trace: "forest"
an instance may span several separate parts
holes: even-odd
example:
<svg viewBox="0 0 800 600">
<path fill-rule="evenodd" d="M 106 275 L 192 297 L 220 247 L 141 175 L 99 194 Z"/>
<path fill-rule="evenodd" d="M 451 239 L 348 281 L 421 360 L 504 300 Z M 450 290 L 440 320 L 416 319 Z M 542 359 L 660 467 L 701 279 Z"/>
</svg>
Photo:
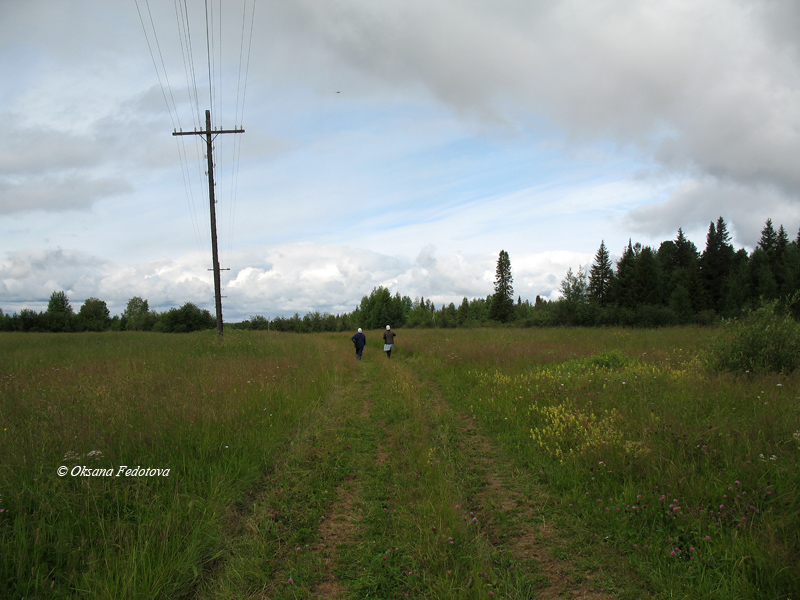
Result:
<svg viewBox="0 0 800 600">
<path fill-rule="evenodd" d="M 754 251 L 733 248 L 726 221 L 721 217 L 709 224 L 705 247 L 701 252 L 679 227 L 675 239 L 662 242 L 657 248 L 629 242 L 614 265 L 603 240 L 591 264 L 568 270 L 560 285 L 561 298 L 553 301 L 536 296 L 533 302 L 514 295 L 510 257 L 502 250 L 498 259 L 494 293 L 484 298 L 464 298 L 458 306 L 453 303 L 437 307 L 430 299 L 405 297 L 384 287 L 374 288 L 351 313 L 336 314 L 313 312 L 300 316 L 268 318 L 257 314 L 240 323 L 226 323 L 228 328 L 285 331 L 303 333 L 383 328 L 387 323 L 396 328 L 445 328 L 507 325 L 519 327 L 552 326 L 603 326 L 656 327 L 693 324 L 710 325 L 722 319 L 732 319 L 766 302 L 777 301 L 796 317 L 800 316 L 800 308 L 795 301 L 800 295 L 800 233 L 791 241 L 782 224 L 776 229 L 768 218 Z M 191 303 L 160 313 L 149 309 L 147 299 L 132 297 L 122 315 L 111 317 L 105 301 L 90 297 L 75 313 L 64 291 L 53 291 L 47 310 L 41 313 L 28 309 L 11 315 L 0 313 L 0 331 L 77 331 L 142 330 L 180 333 L 215 328 L 215 321 L 210 312 Z"/>
</svg>

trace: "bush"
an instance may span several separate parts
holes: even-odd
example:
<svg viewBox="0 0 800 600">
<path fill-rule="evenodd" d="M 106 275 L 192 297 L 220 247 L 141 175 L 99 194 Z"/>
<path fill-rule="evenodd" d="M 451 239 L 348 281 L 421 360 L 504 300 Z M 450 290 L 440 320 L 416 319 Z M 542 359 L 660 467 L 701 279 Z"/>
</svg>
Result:
<svg viewBox="0 0 800 600">
<path fill-rule="evenodd" d="M 192 303 L 186 303 L 180 309 L 173 308 L 162 314 L 160 319 L 161 331 L 168 333 L 186 333 L 208 329 L 213 329 L 216 325 L 216 320 L 207 309 L 201 309 Z"/>
<path fill-rule="evenodd" d="M 742 319 L 735 319 L 727 323 L 723 334 L 710 346 L 706 362 L 711 369 L 718 372 L 789 373 L 797 370 L 800 365 L 800 325 L 784 310 L 779 310 L 777 300 L 763 304 L 758 310 L 748 312 Z"/>
<path fill-rule="evenodd" d="M 581 362 L 588 367 L 597 367 L 608 370 L 620 369 L 625 366 L 631 363 L 632 359 L 616 348 L 612 350 L 603 352 L 589 356 Z"/>
</svg>

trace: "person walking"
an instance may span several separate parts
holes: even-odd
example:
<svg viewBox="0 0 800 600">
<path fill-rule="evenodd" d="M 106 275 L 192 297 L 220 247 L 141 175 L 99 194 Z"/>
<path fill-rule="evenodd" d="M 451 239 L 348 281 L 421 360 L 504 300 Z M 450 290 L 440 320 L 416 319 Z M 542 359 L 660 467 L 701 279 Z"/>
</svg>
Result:
<svg viewBox="0 0 800 600">
<path fill-rule="evenodd" d="M 362 331 L 362 329 L 358 327 L 357 333 L 352 336 L 351 339 L 354 343 L 356 355 L 356 358 L 359 362 L 362 358 L 363 350 L 366 344 L 366 338 Z"/>
<path fill-rule="evenodd" d="M 391 330 L 390 325 L 386 325 L 386 330 L 383 335 L 384 341 L 384 351 L 386 352 L 387 358 L 391 358 L 391 354 L 393 347 L 396 334 Z"/>
</svg>

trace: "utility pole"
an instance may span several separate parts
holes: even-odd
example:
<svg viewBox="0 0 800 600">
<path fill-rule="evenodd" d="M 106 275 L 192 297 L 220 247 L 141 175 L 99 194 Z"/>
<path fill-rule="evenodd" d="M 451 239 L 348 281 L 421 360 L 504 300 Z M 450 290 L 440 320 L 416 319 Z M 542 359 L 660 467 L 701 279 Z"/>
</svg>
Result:
<svg viewBox="0 0 800 600">
<path fill-rule="evenodd" d="M 216 225 L 215 199 L 213 165 L 213 141 L 218 134 L 237 133 L 244 133 L 244 129 L 222 130 L 216 130 L 212 132 L 210 110 L 205 110 L 206 126 L 205 130 L 190 132 L 174 131 L 172 136 L 193 135 L 205 136 L 207 148 L 208 180 L 210 211 L 210 219 L 215 295 L 216 318 L 218 338 L 222 340 L 223 332 L 220 269 L 218 257 Z"/>
</svg>

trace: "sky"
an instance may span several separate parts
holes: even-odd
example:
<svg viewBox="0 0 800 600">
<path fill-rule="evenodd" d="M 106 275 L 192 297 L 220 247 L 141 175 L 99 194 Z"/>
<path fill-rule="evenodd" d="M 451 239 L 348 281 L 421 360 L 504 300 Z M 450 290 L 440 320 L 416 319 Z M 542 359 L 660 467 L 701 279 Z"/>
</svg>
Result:
<svg viewBox="0 0 800 600">
<path fill-rule="evenodd" d="M 26 308 L 43 312 L 53 291 L 66 291 L 76 312 L 88 297 L 104 300 L 114 316 L 136 295 L 160 312 L 190 301 L 215 313 L 205 145 L 200 136 L 172 136 L 173 131 L 204 128 L 205 110 L 211 110 L 213 128 L 246 130 L 214 137 L 216 215 L 225 320 L 351 311 L 376 287 L 439 305 L 492 294 L 499 251 L 509 252 L 515 297 L 555 299 L 567 270 L 590 266 L 602 241 L 616 260 L 629 240 L 654 247 L 676 237 L 679 226 L 702 252 L 709 223 L 724 217 L 736 248 L 753 249 L 768 217 L 796 239 L 800 217 L 800 3 L 787 0 L 621 1 L 409 0 L 122 0 L 0 0 L 0 308 L 8 315 Z"/>
</svg>

